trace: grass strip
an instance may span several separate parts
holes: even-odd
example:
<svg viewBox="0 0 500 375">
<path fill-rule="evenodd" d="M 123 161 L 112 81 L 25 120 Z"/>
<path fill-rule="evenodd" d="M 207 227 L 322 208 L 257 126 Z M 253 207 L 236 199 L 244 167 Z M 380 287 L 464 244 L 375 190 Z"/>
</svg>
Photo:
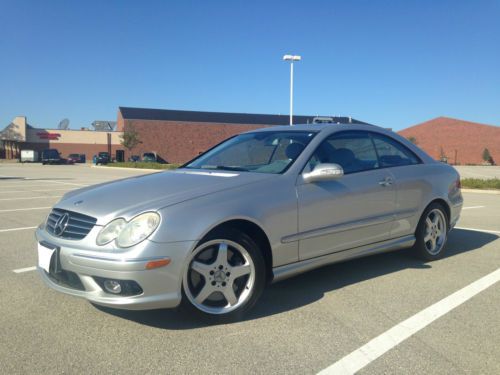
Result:
<svg viewBox="0 0 500 375">
<path fill-rule="evenodd" d="M 104 166 L 115 167 L 133 168 L 142 169 L 152 169 L 169 170 L 178 168 L 180 164 L 165 164 L 150 162 L 116 162 L 114 163 L 110 163 Z"/>
<path fill-rule="evenodd" d="M 467 178 L 463 178 L 465 179 L 461 179 L 461 185 L 463 188 L 482 189 L 500 189 L 500 179 L 497 178 L 489 179 Z"/>
</svg>

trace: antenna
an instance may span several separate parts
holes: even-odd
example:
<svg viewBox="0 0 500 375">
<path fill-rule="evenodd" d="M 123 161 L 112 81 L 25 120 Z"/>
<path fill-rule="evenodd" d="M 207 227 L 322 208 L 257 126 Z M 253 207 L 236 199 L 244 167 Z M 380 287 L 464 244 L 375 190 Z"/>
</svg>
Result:
<svg viewBox="0 0 500 375">
<path fill-rule="evenodd" d="M 58 129 L 63 130 L 67 130 L 69 128 L 70 120 L 66 118 L 62 120 L 61 120 L 58 125 Z"/>
</svg>

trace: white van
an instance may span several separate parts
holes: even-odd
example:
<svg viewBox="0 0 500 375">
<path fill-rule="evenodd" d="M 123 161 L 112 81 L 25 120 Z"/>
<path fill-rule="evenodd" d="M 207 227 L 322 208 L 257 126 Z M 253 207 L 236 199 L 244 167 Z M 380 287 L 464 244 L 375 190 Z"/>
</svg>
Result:
<svg viewBox="0 0 500 375">
<path fill-rule="evenodd" d="M 20 160 L 22 163 L 27 162 L 37 162 L 39 161 L 38 156 L 38 152 L 33 150 L 21 150 L 21 153 Z"/>
</svg>

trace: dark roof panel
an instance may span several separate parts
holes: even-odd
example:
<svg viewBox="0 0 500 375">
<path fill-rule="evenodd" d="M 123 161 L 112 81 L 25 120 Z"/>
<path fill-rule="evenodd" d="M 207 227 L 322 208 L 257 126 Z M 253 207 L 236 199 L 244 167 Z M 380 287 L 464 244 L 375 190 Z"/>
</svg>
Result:
<svg viewBox="0 0 500 375">
<path fill-rule="evenodd" d="M 283 115 L 260 114 L 238 113 L 212 112 L 173 110 L 122 107 L 118 107 L 124 119 L 149 120 L 177 121 L 184 122 L 197 122 L 216 123 L 239 124 L 274 125 L 289 125 L 289 115 Z M 360 124 L 367 124 L 358 120 L 347 117 L 327 116 L 333 118 L 334 122 Z M 294 124 L 303 124 L 312 123 L 315 116 L 306 116 L 294 115 Z"/>
</svg>

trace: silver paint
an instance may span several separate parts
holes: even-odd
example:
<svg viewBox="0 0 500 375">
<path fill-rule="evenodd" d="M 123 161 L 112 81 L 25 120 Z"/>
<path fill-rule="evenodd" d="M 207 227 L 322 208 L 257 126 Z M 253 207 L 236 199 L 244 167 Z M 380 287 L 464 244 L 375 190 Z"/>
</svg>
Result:
<svg viewBox="0 0 500 375">
<path fill-rule="evenodd" d="M 459 188 L 454 185 L 459 175 L 454 168 L 436 161 L 410 142 L 394 133 L 378 127 L 366 125 L 347 125 L 315 124 L 261 129 L 257 132 L 282 130 L 291 131 L 309 131 L 317 133 L 291 167 L 283 174 L 272 174 L 179 169 L 130 178 L 80 189 L 66 194 L 54 207 L 74 211 L 97 218 L 97 224 L 84 239 L 76 241 L 56 237 L 48 233 L 42 225 L 36 232 L 37 239 L 59 247 L 62 268 L 78 274 L 86 290 L 82 292 L 56 284 L 40 269 L 40 274 L 47 285 L 61 292 L 85 298 L 97 304 L 126 309 L 145 309 L 177 306 L 181 301 L 182 280 L 188 268 L 188 262 L 203 237 L 214 228 L 230 221 L 241 220 L 251 222 L 263 230 L 271 247 L 274 282 L 310 269 L 356 257 L 413 246 L 416 227 L 423 212 L 432 201 L 439 199 L 450 209 L 449 223 L 451 227 L 458 221 L 462 205 L 462 197 Z M 418 155 L 423 164 L 378 169 L 313 181 L 307 178 L 306 163 L 318 145 L 333 133 L 347 130 L 359 130 L 379 133 L 394 138 Z M 145 211 L 157 211 L 161 216 L 161 225 L 148 239 L 128 249 L 121 249 L 112 242 L 103 246 L 96 246 L 96 237 L 102 227 L 112 220 L 121 217 L 128 220 Z M 107 294 L 93 281 L 92 276 L 136 280 L 145 292 L 138 296 L 124 297 Z M 167 258 L 172 260 L 168 266 L 151 270 L 143 269 L 148 259 Z"/>
</svg>

